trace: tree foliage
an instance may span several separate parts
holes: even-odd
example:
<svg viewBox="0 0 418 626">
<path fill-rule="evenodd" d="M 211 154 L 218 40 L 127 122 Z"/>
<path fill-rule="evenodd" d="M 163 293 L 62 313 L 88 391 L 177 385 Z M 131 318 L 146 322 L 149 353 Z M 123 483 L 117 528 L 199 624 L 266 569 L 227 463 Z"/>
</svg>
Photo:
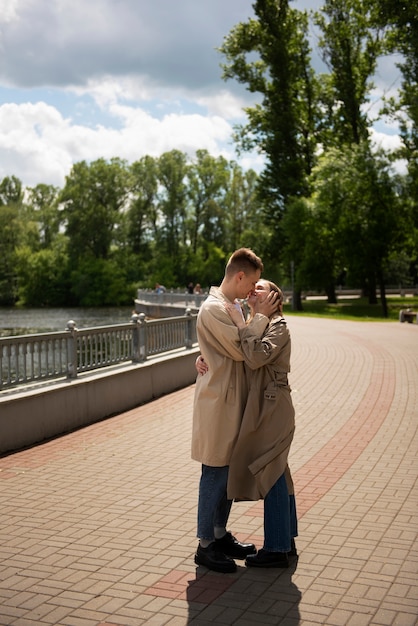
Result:
<svg viewBox="0 0 418 626">
<path fill-rule="evenodd" d="M 308 27 L 307 14 L 290 8 L 287 1 L 258 0 L 253 4 L 255 17 L 234 27 L 219 49 L 226 59 L 222 65 L 224 79 L 234 79 L 246 85 L 249 92 L 261 95 L 261 103 L 245 109 L 248 117 L 247 125 L 237 127 L 235 138 L 243 150 L 255 147 L 266 156 L 266 166 L 260 177 L 259 192 L 265 203 L 267 215 L 272 224 L 281 215 L 287 197 L 303 194 L 306 189 L 307 179 L 314 162 L 315 132 L 318 116 L 316 102 L 318 86 L 310 62 L 310 51 L 307 37 Z"/>
<path fill-rule="evenodd" d="M 330 72 L 324 79 L 326 88 L 322 94 L 328 116 L 324 124 L 324 140 L 329 144 L 339 146 L 341 142 L 358 144 L 362 141 L 368 141 L 370 126 L 365 107 L 373 85 L 372 80 L 376 67 L 378 58 L 383 49 L 381 30 L 375 23 L 373 3 L 368 0 L 325 0 L 321 10 L 315 14 L 315 21 L 323 33 L 318 43 L 322 51 L 322 57 Z"/>
<path fill-rule="evenodd" d="M 18 303 L 34 306 L 73 306 L 117 305 L 131 303 L 138 286 L 151 287 L 158 281 L 168 288 L 198 282 L 207 287 L 221 279 L 226 259 L 233 246 L 247 245 L 258 238 L 256 228 L 261 224 L 255 201 L 255 184 L 258 176 L 252 171 L 245 172 L 235 163 L 229 163 L 222 157 L 213 158 L 206 150 L 199 150 L 192 161 L 182 152 L 175 150 L 155 158 L 147 156 L 130 165 L 119 159 L 75 163 L 62 190 L 41 183 L 27 190 L 24 203 L 21 182 L 15 177 L 5 179 L 0 185 L 0 253 L 0 303 L 10 305 Z"/>
</svg>

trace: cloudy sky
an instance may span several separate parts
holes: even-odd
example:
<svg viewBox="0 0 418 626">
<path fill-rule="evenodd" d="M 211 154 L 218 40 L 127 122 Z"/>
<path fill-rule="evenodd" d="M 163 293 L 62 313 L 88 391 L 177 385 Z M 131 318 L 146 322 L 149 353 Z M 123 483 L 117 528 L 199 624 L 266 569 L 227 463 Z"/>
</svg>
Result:
<svg viewBox="0 0 418 626">
<path fill-rule="evenodd" d="M 233 124 L 242 120 L 242 107 L 249 103 L 246 91 L 233 81 L 223 82 L 221 78 L 221 57 L 216 50 L 234 25 L 251 17 L 253 0 L 99 0 L 0 0 L 0 177 L 15 175 L 27 186 L 45 183 L 62 187 L 73 163 L 117 156 L 132 162 L 147 154 L 154 156 L 173 149 L 184 151 L 192 157 L 197 149 L 206 149 L 213 155 L 238 160 L 244 168 L 249 167 L 259 170 L 262 165 L 259 155 L 251 154 L 238 159 L 230 139 Z M 373 98 L 377 108 L 382 93 L 399 87 L 400 75 L 391 58 L 379 66 Z M 387 123 L 375 127 L 376 139 L 389 147 L 397 144 L 397 131 Z M 291 6 L 300 10 L 320 8 L 321 0 L 295 0 Z M 312 28 L 313 64 L 320 64 L 316 43 L 316 33 Z"/>
</svg>

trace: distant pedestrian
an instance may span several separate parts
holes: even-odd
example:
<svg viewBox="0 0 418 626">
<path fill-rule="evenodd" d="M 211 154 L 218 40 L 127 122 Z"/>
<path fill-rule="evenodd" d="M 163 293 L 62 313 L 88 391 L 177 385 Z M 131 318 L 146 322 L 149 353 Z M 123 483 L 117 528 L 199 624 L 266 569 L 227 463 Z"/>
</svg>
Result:
<svg viewBox="0 0 418 626">
<path fill-rule="evenodd" d="M 156 283 L 155 286 L 155 291 L 157 294 L 161 294 L 166 292 L 166 288 L 162 285 L 158 283 Z"/>
</svg>

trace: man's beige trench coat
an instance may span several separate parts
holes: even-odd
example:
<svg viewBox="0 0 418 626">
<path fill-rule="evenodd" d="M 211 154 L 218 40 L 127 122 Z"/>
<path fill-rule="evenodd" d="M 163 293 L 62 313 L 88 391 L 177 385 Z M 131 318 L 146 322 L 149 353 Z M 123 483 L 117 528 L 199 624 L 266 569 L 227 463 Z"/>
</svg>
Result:
<svg viewBox="0 0 418 626">
<path fill-rule="evenodd" d="M 210 369 L 204 376 L 197 376 L 194 399 L 192 440 L 192 458 L 205 465 L 219 467 L 229 465 L 231 455 L 240 427 L 248 390 L 240 339 L 238 330 L 225 309 L 224 303 L 229 301 L 218 287 L 212 287 L 207 299 L 201 305 L 197 320 L 197 335 L 200 349 Z M 266 317 L 260 315 L 258 324 L 263 331 L 268 321 Z"/>
<path fill-rule="evenodd" d="M 228 498 L 240 500 L 257 500 L 265 497 L 280 476 L 285 472 L 289 493 L 293 493 L 293 486 L 287 463 L 289 451 L 295 428 L 295 413 L 287 378 L 290 366 L 291 339 L 285 320 L 280 317 L 273 318 L 264 333 L 260 333 L 260 316 L 267 326 L 268 319 L 257 313 L 252 321 L 243 329 L 239 331 L 248 374 L 249 392 L 240 430 L 230 461 L 228 484 Z"/>
</svg>

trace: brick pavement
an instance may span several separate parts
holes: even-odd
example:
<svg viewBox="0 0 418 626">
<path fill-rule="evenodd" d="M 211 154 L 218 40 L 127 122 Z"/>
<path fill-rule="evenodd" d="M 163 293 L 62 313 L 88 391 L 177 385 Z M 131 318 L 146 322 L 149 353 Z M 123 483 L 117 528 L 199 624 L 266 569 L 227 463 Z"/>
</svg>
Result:
<svg viewBox="0 0 418 626">
<path fill-rule="evenodd" d="M 288 570 L 252 571 L 240 562 L 237 574 L 216 574 L 194 565 L 196 507 L 199 467 L 190 457 L 192 386 L 128 412 L 38 446 L 0 459 L 0 626 L 107 626 L 235 624 L 245 626 L 276 624 L 284 626 L 411 626 L 418 623 L 417 521 L 418 326 L 391 322 L 368 323 L 289 317 L 293 343 L 291 383 L 298 425 L 290 459 L 295 481 L 299 521 L 298 558 Z M 240 539 L 262 544 L 262 503 L 235 503 L 229 526 Z"/>
</svg>

